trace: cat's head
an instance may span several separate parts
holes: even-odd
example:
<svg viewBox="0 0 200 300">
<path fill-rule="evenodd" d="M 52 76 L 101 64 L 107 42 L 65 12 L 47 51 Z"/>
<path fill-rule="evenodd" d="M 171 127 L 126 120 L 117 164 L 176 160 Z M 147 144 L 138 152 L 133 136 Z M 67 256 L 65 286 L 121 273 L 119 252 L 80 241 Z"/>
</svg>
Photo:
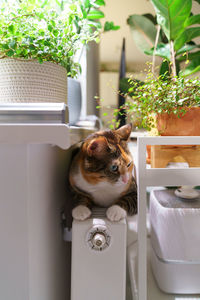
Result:
<svg viewBox="0 0 200 300">
<path fill-rule="evenodd" d="M 133 160 L 128 148 L 127 144 L 131 133 L 132 125 L 128 123 L 128 125 L 123 126 L 116 130 L 110 130 L 100 131 L 93 134 L 88 137 L 83 144 L 82 149 L 83 156 L 82 157 L 82 166 L 83 170 L 89 181 L 96 183 L 103 180 L 107 180 L 111 182 L 119 182 L 123 184 L 128 183 L 131 178 L 131 175 L 133 167 Z"/>
</svg>

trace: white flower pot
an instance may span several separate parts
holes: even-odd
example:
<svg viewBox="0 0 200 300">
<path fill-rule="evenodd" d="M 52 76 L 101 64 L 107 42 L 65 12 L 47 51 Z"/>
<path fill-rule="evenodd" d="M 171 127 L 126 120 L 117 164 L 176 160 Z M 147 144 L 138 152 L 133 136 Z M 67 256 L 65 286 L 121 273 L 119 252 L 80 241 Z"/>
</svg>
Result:
<svg viewBox="0 0 200 300">
<path fill-rule="evenodd" d="M 41 64 L 36 60 L 27 60 L 11 59 L 0 59 L 0 103 L 27 103 L 56 102 L 62 102 L 67 103 L 67 72 L 65 68 L 59 65 L 49 62 L 45 62 Z"/>
<path fill-rule="evenodd" d="M 69 78 L 68 76 L 68 102 L 69 118 L 69 122 L 71 125 L 75 125 L 78 120 L 79 120 L 81 111 L 81 101 L 82 97 L 81 92 L 81 86 L 79 81 L 73 78 Z"/>
</svg>

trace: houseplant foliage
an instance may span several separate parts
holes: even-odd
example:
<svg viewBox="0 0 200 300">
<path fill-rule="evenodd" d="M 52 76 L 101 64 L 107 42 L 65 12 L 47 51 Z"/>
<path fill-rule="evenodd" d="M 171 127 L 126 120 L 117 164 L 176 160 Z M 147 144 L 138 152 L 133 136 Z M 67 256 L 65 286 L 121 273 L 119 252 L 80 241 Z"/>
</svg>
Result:
<svg viewBox="0 0 200 300">
<path fill-rule="evenodd" d="M 179 0 L 175 1 L 169 0 L 152 0 L 156 13 L 156 18 L 150 15 L 140 16 L 133 15 L 129 17 L 128 21 L 134 33 L 134 38 L 139 41 L 139 46 L 146 53 L 153 55 L 153 61 L 151 65 L 151 71 L 149 71 L 144 82 L 139 82 L 135 80 L 124 79 L 123 85 L 121 81 L 120 91 L 129 96 L 122 111 L 126 109 L 127 114 L 139 116 L 137 126 L 150 130 L 155 127 L 158 129 L 158 133 L 162 135 L 200 135 L 200 126 L 197 126 L 198 121 L 195 120 L 195 112 L 199 120 L 200 88 L 200 82 L 197 78 L 187 79 L 186 75 L 191 75 L 200 69 L 200 56 L 199 45 L 195 44 L 192 40 L 200 35 L 200 27 L 194 24 L 200 23 L 200 15 L 191 15 L 192 0 Z M 173 132 L 165 131 L 166 127 L 176 127 L 169 125 L 171 121 L 175 124 L 181 123 L 182 128 L 184 119 L 187 119 L 187 127 L 181 129 L 182 133 L 179 133 L 177 129 Z M 163 58 L 160 75 L 157 77 L 154 66 L 154 60 L 155 54 Z M 179 71 L 179 62 L 186 60 L 189 62 L 185 69 Z M 188 126 L 196 124 L 194 130 L 187 130 Z M 155 26 L 158 28 L 157 32 Z"/>
<path fill-rule="evenodd" d="M 200 36 L 200 14 L 193 15 L 191 11 L 192 7 L 192 0 L 178 0 L 174 1 L 168 0 L 151 0 L 156 13 L 156 18 L 150 14 L 141 15 L 130 15 L 127 21 L 130 26 L 134 40 L 139 48 L 146 54 L 160 56 L 164 61 L 161 67 L 161 74 L 165 73 L 170 67 L 174 73 L 179 74 L 180 63 L 185 61 L 189 63 L 184 70 L 180 70 L 180 74 L 184 75 L 190 75 L 200 70 L 200 50 L 199 52 L 200 45 L 195 43 L 193 39 Z M 156 31 L 161 29 L 158 33 L 157 42 L 156 39 Z M 174 63 L 171 66 L 170 62 Z"/>
<path fill-rule="evenodd" d="M 96 19 L 103 19 L 104 15 L 100 8 L 105 4 L 104 0 L 95 0 L 91 1 L 87 0 L 75 0 L 61 1 L 57 0 L 53 1 L 41 0 L 23 0 L 21 1 L 5 1 L 0 8 L 0 59 L 6 58 L 23 59 L 37 59 L 40 63 L 47 61 L 59 64 L 66 68 L 69 76 L 75 77 L 80 70 L 80 66 L 76 61 L 75 57 L 79 49 L 84 45 L 91 41 L 98 42 L 100 33 L 104 30 L 116 30 L 120 27 L 114 25 L 113 22 L 106 22 L 104 26 Z"/>
<path fill-rule="evenodd" d="M 132 87 L 128 89 L 128 91 L 126 95 L 130 95 L 124 107 L 130 116 L 134 111 L 134 114 L 139 115 L 137 127 L 141 128 L 145 128 L 146 130 L 150 130 L 156 127 L 156 120 L 160 122 L 160 116 L 169 116 L 174 115 L 179 118 L 183 117 L 188 113 L 189 109 L 200 105 L 200 80 L 196 79 L 191 79 L 181 76 L 175 78 L 168 78 L 168 80 L 163 80 L 163 74 L 158 77 L 154 77 L 150 72 L 146 79 L 143 83 L 138 85 L 138 82 L 129 79 L 129 85 Z M 163 134 L 163 130 L 162 126 L 159 126 L 159 134 Z"/>
</svg>

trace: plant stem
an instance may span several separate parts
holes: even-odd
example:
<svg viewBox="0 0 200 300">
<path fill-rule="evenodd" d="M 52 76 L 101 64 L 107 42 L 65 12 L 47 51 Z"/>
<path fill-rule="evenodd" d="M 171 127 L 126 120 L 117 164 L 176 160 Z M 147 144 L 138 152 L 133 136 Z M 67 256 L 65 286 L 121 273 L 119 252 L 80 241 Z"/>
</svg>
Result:
<svg viewBox="0 0 200 300">
<path fill-rule="evenodd" d="M 176 71 L 176 67 L 175 58 L 174 43 L 173 41 L 170 41 L 170 49 L 171 55 L 172 69 L 172 73 L 175 81 L 176 74 L 177 76 Z"/>
<path fill-rule="evenodd" d="M 13 18 L 12 18 L 10 23 L 16 19 L 26 17 L 31 17 L 29 16 L 34 17 L 37 15 L 30 13 L 27 14 L 19 15 Z"/>
<path fill-rule="evenodd" d="M 154 48 L 152 62 L 152 74 L 155 75 L 155 55 L 158 42 L 160 31 L 161 27 L 162 26 L 158 25 L 156 36 Z"/>
</svg>

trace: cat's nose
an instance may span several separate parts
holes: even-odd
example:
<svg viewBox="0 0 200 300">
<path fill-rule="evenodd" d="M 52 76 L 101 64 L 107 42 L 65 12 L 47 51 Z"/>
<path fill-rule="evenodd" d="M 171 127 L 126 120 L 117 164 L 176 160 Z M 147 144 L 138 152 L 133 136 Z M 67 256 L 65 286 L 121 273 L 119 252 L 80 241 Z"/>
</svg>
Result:
<svg viewBox="0 0 200 300">
<path fill-rule="evenodd" d="M 123 184 L 124 183 L 128 183 L 129 179 L 129 173 L 126 173 L 121 176 Z"/>
</svg>

